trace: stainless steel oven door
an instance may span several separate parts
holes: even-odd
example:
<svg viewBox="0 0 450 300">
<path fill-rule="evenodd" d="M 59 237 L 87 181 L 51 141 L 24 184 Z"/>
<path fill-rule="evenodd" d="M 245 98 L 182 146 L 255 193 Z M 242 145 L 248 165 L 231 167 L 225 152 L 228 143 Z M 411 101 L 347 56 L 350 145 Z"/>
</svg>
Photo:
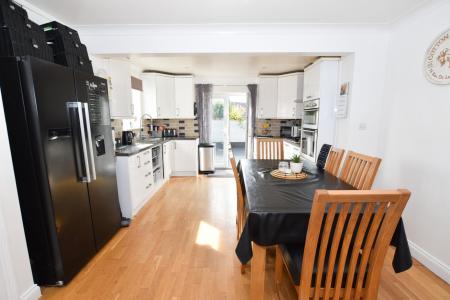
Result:
<svg viewBox="0 0 450 300">
<path fill-rule="evenodd" d="M 317 129 L 318 127 L 318 122 L 319 110 L 306 110 L 304 111 L 303 122 L 303 126 L 304 128 L 313 129 Z"/>
<path fill-rule="evenodd" d="M 302 131 L 302 156 L 309 160 L 314 161 L 314 163 L 316 159 L 317 147 L 317 130 L 304 128 Z"/>
</svg>

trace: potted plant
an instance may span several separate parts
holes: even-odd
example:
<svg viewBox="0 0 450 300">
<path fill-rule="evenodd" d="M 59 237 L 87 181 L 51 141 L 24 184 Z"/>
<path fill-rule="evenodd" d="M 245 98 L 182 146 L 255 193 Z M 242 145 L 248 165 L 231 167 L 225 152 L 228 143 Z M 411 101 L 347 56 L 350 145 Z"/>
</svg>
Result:
<svg viewBox="0 0 450 300">
<path fill-rule="evenodd" d="M 290 167 L 292 172 L 295 173 L 301 173 L 303 167 L 303 163 L 301 159 L 300 155 L 293 155 L 291 159 Z"/>
</svg>

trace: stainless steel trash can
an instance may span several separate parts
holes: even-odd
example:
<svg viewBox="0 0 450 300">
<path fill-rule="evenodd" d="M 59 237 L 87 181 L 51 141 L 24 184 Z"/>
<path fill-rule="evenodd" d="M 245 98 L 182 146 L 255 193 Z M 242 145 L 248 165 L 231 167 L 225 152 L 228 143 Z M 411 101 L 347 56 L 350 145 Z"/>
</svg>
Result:
<svg viewBox="0 0 450 300">
<path fill-rule="evenodd" d="M 199 144 L 198 148 L 199 173 L 204 174 L 211 174 L 215 172 L 215 145 L 211 143 L 202 143 L 200 144 Z"/>
</svg>

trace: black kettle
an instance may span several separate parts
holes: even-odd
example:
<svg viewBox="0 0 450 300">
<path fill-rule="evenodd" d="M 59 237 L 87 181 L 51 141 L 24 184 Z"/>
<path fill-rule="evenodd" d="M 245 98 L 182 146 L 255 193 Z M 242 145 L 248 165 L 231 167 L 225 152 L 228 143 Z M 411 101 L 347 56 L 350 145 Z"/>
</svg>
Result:
<svg viewBox="0 0 450 300">
<path fill-rule="evenodd" d="M 122 134 L 122 145 L 131 145 L 133 144 L 134 134 L 132 131 L 123 131 Z"/>
</svg>

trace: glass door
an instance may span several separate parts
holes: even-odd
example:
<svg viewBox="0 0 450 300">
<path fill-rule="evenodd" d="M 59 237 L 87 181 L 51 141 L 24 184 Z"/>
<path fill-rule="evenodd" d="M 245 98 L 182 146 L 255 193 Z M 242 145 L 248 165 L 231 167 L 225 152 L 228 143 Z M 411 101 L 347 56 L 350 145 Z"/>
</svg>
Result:
<svg viewBox="0 0 450 300">
<path fill-rule="evenodd" d="M 216 168 L 230 168 L 228 156 L 228 150 L 231 146 L 237 162 L 240 158 L 245 158 L 246 148 L 247 126 L 247 105 L 248 93 L 222 93 L 213 95 L 212 102 L 211 142 L 215 144 L 216 148 L 215 165 Z"/>
<path fill-rule="evenodd" d="M 211 133 L 211 142 L 215 144 L 215 168 L 226 168 L 228 165 L 228 127 L 227 129 L 228 123 L 227 121 L 228 117 L 228 103 L 227 99 L 225 95 L 214 95 L 212 99 L 212 110 Z"/>
</svg>

